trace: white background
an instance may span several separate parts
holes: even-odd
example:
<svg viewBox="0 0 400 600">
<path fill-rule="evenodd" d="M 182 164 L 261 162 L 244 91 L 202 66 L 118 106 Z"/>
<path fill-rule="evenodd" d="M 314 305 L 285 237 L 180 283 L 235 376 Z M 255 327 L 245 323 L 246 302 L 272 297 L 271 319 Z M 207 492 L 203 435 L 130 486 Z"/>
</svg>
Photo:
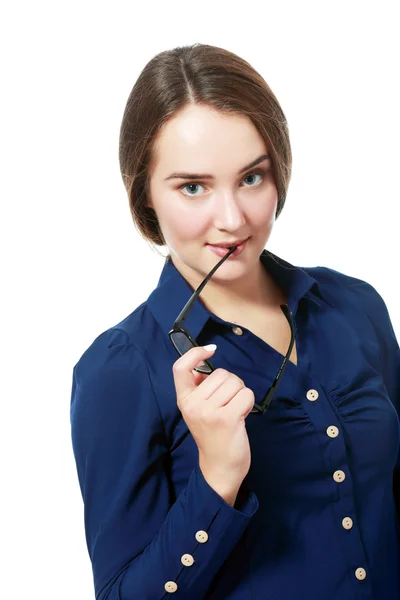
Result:
<svg viewBox="0 0 400 600">
<path fill-rule="evenodd" d="M 118 135 L 124 107 L 133 84 L 146 63 L 159 51 L 197 42 L 225 47 L 247 60 L 261 73 L 276 95 L 288 119 L 293 153 L 293 173 L 286 204 L 266 247 L 297 266 L 327 266 L 365 280 L 374 285 L 386 301 L 398 338 L 400 334 L 399 277 L 399 65 L 398 2 L 338 1 L 331 3 L 317 1 L 199 2 L 9 2 L 0 14 L 1 74 L 1 169 L 2 329 L 2 448 L 1 539 L 3 550 L 1 596 L 9 600 L 26 598 L 90 600 L 94 598 L 91 569 L 84 536 L 83 511 L 70 438 L 69 409 L 73 365 L 96 336 L 132 312 L 156 286 L 164 259 L 151 249 L 134 228 L 118 166 Z"/>
</svg>

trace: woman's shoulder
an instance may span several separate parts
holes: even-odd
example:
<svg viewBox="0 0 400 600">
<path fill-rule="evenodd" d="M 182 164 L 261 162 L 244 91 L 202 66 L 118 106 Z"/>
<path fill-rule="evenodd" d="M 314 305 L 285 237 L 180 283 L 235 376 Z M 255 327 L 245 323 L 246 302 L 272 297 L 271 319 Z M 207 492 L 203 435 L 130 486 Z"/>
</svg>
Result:
<svg viewBox="0 0 400 600">
<path fill-rule="evenodd" d="M 365 308 L 372 308 L 377 305 L 382 305 L 383 299 L 375 287 L 370 282 L 358 277 L 343 272 L 328 266 L 319 266 L 315 267 L 300 267 L 316 280 L 322 295 L 324 294 L 332 300 L 334 305 L 338 305 L 349 299 L 353 301 L 356 300 Z"/>
<path fill-rule="evenodd" d="M 145 322 L 148 317 L 146 313 L 146 302 L 143 302 L 119 322 L 102 331 L 96 335 L 85 349 L 81 353 L 74 366 L 74 370 L 78 378 L 83 376 L 88 377 L 104 372 L 108 368 L 132 368 L 132 360 L 140 363 L 142 359 L 140 347 L 140 342 L 143 338 L 143 334 L 146 330 L 146 324 Z"/>
<path fill-rule="evenodd" d="M 143 348 L 147 345 L 142 339 L 148 335 L 136 335 L 141 317 L 141 307 L 137 307 L 128 317 L 97 335 L 80 356 L 73 368 L 71 399 L 71 422 L 75 431 L 96 431 L 90 421 L 104 425 L 104 432 L 112 422 L 117 427 L 121 426 L 122 421 L 136 419 L 140 415 L 158 426 L 160 431 L 164 430 L 147 358 Z"/>
<path fill-rule="evenodd" d="M 304 268 L 317 281 L 322 297 L 329 301 L 330 305 L 340 310 L 343 315 L 347 315 L 352 322 L 359 321 L 358 315 L 364 315 L 377 333 L 382 341 L 392 340 L 396 346 L 396 338 L 388 307 L 383 296 L 372 283 L 361 278 L 324 266 Z"/>
</svg>

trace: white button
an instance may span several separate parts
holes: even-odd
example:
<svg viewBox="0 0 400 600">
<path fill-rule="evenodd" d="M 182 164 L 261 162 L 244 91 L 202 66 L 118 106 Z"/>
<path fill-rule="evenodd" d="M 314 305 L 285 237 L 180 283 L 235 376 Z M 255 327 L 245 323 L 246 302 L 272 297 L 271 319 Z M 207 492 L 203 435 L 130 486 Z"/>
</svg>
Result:
<svg viewBox="0 0 400 600">
<path fill-rule="evenodd" d="M 203 531 L 204 530 L 199 530 L 195 535 L 196 540 L 200 543 L 204 543 L 208 541 L 208 536 L 207 532 Z"/>
<path fill-rule="evenodd" d="M 353 526 L 353 520 L 349 517 L 345 517 L 342 521 L 342 525 L 344 528 L 348 530 L 352 528 Z"/>
<path fill-rule="evenodd" d="M 338 436 L 339 434 L 339 429 L 335 426 L 329 426 L 326 431 L 328 436 L 332 438 L 334 438 Z"/>
<path fill-rule="evenodd" d="M 364 580 L 366 577 L 366 572 L 364 568 L 358 568 L 355 572 L 355 574 L 358 580 Z"/>
<path fill-rule="evenodd" d="M 309 401 L 315 401 L 317 400 L 319 396 L 318 391 L 314 389 L 310 389 L 309 391 L 308 389 L 306 396 Z"/>
<path fill-rule="evenodd" d="M 169 581 L 165 583 L 164 587 L 167 592 L 172 593 L 177 591 L 178 587 L 175 581 Z"/>
<path fill-rule="evenodd" d="M 242 335 L 243 333 L 242 329 L 238 326 L 234 326 L 233 328 L 232 326 L 232 331 L 237 335 Z"/>
<path fill-rule="evenodd" d="M 188 554 L 185 554 L 181 557 L 181 561 L 184 566 L 189 566 L 193 565 L 194 561 L 194 559 L 192 555 Z"/>
<path fill-rule="evenodd" d="M 341 470 L 338 470 L 334 472 L 333 477 L 336 482 L 340 482 L 344 481 L 345 477 L 345 473 Z"/>
</svg>

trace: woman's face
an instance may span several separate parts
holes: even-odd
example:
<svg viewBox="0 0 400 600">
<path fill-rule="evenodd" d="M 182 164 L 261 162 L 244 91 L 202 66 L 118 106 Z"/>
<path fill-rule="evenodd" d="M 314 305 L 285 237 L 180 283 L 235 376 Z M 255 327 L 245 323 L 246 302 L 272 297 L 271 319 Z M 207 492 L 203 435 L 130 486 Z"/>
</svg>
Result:
<svg viewBox="0 0 400 600">
<path fill-rule="evenodd" d="M 245 167 L 268 152 L 264 141 L 251 121 L 245 116 L 222 113 L 207 106 L 189 105 L 166 124 L 160 134 L 154 150 L 154 155 L 150 173 L 150 194 L 148 205 L 154 209 L 173 262 L 180 271 L 204 278 L 221 258 L 206 245 L 249 238 L 241 254 L 227 259 L 214 275 L 212 279 L 235 280 L 243 276 L 259 263 L 259 257 L 269 238 L 275 219 L 278 195 L 273 176 L 271 160 L 266 159 L 250 169 L 241 172 Z M 192 179 L 182 176 L 182 173 L 201 175 Z M 203 174 L 213 176 L 205 178 Z"/>
</svg>

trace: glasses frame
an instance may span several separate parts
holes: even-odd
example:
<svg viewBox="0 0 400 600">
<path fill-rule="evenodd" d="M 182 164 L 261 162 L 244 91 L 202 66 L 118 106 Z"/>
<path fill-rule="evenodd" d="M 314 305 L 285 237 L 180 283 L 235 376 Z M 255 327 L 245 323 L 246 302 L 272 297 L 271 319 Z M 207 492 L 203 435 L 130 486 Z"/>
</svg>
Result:
<svg viewBox="0 0 400 600">
<path fill-rule="evenodd" d="M 236 250 L 237 246 L 231 246 L 229 251 L 213 268 L 203 281 L 193 293 L 175 320 L 173 326 L 168 335 L 172 344 L 180 356 L 183 355 L 173 341 L 173 335 L 177 333 L 183 334 L 193 346 L 199 346 L 196 341 L 184 327 L 183 325 L 196 299 L 215 272 L 232 253 Z M 255 402 L 251 413 L 256 414 L 264 414 L 270 405 L 277 388 L 286 368 L 288 362 L 295 342 L 295 327 L 292 315 L 287 304 L 280 304 L 281 309 L 289 324 L 291 332 L 291 338 L 288 350 L 279 369 L 274 381 L 259 404 Z M 195 370 L 200 373 L 211 374 L 215 369 L 212 363 L 209 359 L 203 359 L 204 365 L 195 367 Z"/>
</svg>

